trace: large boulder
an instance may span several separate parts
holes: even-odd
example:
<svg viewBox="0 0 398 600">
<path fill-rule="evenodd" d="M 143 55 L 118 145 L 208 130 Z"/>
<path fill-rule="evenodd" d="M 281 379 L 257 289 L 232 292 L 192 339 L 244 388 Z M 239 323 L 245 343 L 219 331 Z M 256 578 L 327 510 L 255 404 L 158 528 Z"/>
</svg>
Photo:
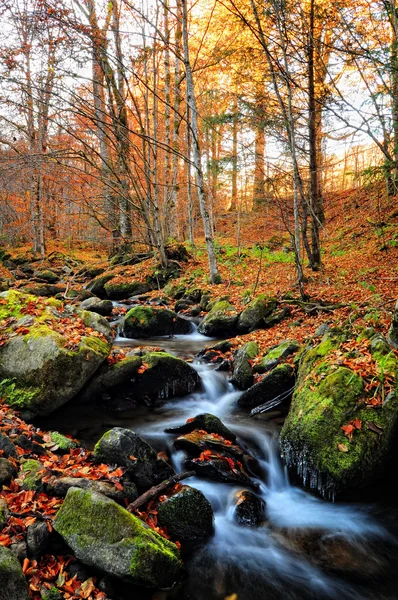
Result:
<svg viewBox="0 0 398 600">
<path fill-rule="evenodd" d="M 98 462 L 125 467 L 128 469 L 128 475 L 137 486 L 139 491 L 143 491 L 151 487 L 160 483 L 175 474 L 171 466 L 162 459 L 158 457 L 154 449 L 134 432 L 128 429 L 116 427 L 105 433 L 95 446 L 94 451 L 94 457 Z"/>
<path fill-rule="evenodd" d="M 259 364 L 254 367 L 254 370 L 259 373 L 264 373 L 269 371 L 276 367 L 280 363 L 287 358 L 298 351 L 300 347 L 299 343 L 295 340 L 286 339 L 275 347 L 269 350 L 265 355 Z"/>
<path fill-rule="evenodd" d="M 294 370 L 289 364 L 281 364 L 276 367 L 260 381 L 252 386 L 241 395 L 238 400 L 238 406 L 251 409 L 263 404 L 280 396 L 289 393 L 289 390 L 293 390 L 295 381 Z"/>
<path fill-rule="evenodd" d="M 383 466 L 393 446 L 398 422 L 398 396 L 394 390 L 389 391 L 396 380 L 398 372 L 398 359 L 385 340 L 380 335 L 370 332 L 371 339 L 356 339 L 331 330 L 316 347 L 308 347 L 301 356 L 298 373 L 298 383 L 289 413 L 282 430 L 280 439 L 281 449 L 289 467 L 298 474 L 304 483 L 315 489 L 323 496 L 332 498 L 337 494 L 356 489 L 371 483 L 375 477 L 383 473 Z"/>
<path fill-rule="evenodd" d="M 9 549 L 0 545 L 0 582 L 1 596 L 2 600 L 29 600 L 30 597 L 28 589 L 28 585 L 25 578 L 20 564 L 18 560 Z"/>
<path fill-rule="evenodd" d="M 240 332 L 250 332 L 262 326 L 266 317 L 270 316 L 275 309 L 277 304 L 276 299 L 268 297 L 263 293 L 255 298 L 239 316 L 237 327 Z"/>
<path fill-rule="evenodd" d="M 168 534 L 185 545 L 190 545 L 204 541 L 210 537 L 213 533 L 213 511 L 210 504 L 201 491 L 185 485 L 176 493 L 159 504 L 158 511 L 158 521 L 161 527 L 166 527 Z"/>
<path fill-rule="evenodd" d="M 113 305 L 111 300 L 102 300 L 96 297 L 91 297 L 82 301 L 81 306 L 82 309 L 92 312 L 97 313 L 103 316 L 111 316 L 113 309 Z"/>
<path fill-rule="evenodd" d="M 14 290 L 0 293 L 0 319 L 3 323 L 2 342 L 0 349 L 0 360 L 1 394 L 7 398 L 7 403 L 21 411 L 24 418 L 29 418 L 50 413 L 76 395 L 109 354 L 111 346 L 111 329 L 106 320 L 97 314 L 74 308 L 54 299 L 45 300 L 26 295 Z"/>
<path fill-rule="evenodd" d="M 199 325 L 198 330 L 201 334 L 212 337 L 227 335 L 231 336 L 235 334 L 238 319 L 238 315 L 233 306 L 226 300 L 223 300 L 215 303 L 209 312 Z"/>
<path fill-rule="evenodd" d="M 119 278 L 114 278 L 105 283 L 103 287 L 107 297 L 111 300 L 119 300 L 126 299 L 132 296 L 141 295 L 148 292 L 153 288 L 145 282 L 133 281 L 119 281 Z"/>
<path fill-rule="evenodd" d="M 85 401 L 95 400 L 114 410 L 125 410 L 141 404 L 150 405 L 159 400 L 170 398 L 176 396 L 184 396 L 192 392 L 200 381 L 198 374 L 188 363 L 165 352 L 150 352 L 141 357 L 137 356 L 129 356 L 114 364 L 104 364 L 97 372 L 85 389 L 81 399 Z"/>
<path fill-rule="evenodd" d="M 174 312 L 164 308 L 157 308 L 145 306 L 137 306 L 130 309 L 119 325 L 119 330 L 122 335 L 129 338 L 150 338 L 148 337 L 191 333 L 192 327 L 190 322 L 180 317 Z"/>
<path fill-rule="evenodd" d="M 232 383 L 240 390 L 245 390 L 253 385 L 254 379 L 252 367 L 250 361 L 255 358 L 255 356 L 259 354 L 259 345 L 255 342 L 249 342 L 238 350 L 234 358 L 233 367 Z"/>
<path fill-rule="evenodd" d="M 54 528 L 62 537 L 79 560 L 112 576 L 138 584 L 158 588 L 167 588 L 172 586 L 181 574 L 182 567 L 177 546 L 159 535 L 136 517 L 110 499 L 101 494 L 72 487 L 68 492 L 64 503 L 54 519 Z"/>
</svg>

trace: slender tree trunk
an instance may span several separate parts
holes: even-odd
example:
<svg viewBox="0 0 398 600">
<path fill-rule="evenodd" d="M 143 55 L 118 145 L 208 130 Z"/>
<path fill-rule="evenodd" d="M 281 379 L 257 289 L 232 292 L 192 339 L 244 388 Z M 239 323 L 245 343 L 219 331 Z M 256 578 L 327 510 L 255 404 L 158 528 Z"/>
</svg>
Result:
<svg viewBox="0 0 398 600">
<path fill-rule="evenodd" d="M 237 211 L 237 189 L 238 161 L 238 104 L 235 96 L 234 103 L 232 122 L 232 170 L 231 193 L 231 200 L 230 211 Z"/>
<path fill-rule="evenodd" d="M 253 210 L 257 210 L 265 206 L 265 181 L 264 164 L 265 142 L 265 131 L 263 123 L 257 123 L 255 129 L 255 162 L 254 171 L 253 194 Z"/>
<path fill-rule="evenodd" d="M 197 110 L 192 73 L 189 55 L 188 36 L 188 23 L 187 0 L 181 0 L 182 12 L 183 45 L 184 57 L 184 63 L 186 75 L 187 104 L 190 110 L 190 121 L 186 126 L 191 127 L 192 137 L 193 153 L 196 182 L 198 192 L 200 209 L 203 222 L 209 265 L 211 283 L 220 283 L 221 279 L 218 270 L 213 237 L 205 190 L 198 133 L 198 129 Z"/>
</svg>

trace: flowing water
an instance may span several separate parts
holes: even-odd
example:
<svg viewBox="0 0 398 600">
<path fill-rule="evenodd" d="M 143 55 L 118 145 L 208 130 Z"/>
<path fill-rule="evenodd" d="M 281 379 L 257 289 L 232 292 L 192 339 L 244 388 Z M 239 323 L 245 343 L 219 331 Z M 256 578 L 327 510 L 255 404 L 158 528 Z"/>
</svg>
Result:
<svg viewBox="0 0 398 600">
<path fill-rule="evenodd" d="M 251 419 L 236 407 L 239 394 L 228 381 L 226 375 L 216 371 L 213 367 L 195 360 L 193 355 L 210 340 L 195 331 L 190 335 L 144 340 L 115 339 L 116 345 L 136 347 L 144 344 L 159 346 L 184 358 L 191 357 L 202 382 L 201 390 L 183 398 L 170 400 L 157 409 L 136 409 L 130 413 L 105 417 L 98 413 L 93 420 L 92 412 L 73 414 L 74 424 L 80 419 L 80 436 L 86 443 L 96 439 L 111 426 L 131 427 L 158 450 L 168 450 L 177 473 L 183 470 L 184 453 L 173 448 L 175 435 L 165 433 L 164 429 L 180 424 L 200 413 L 211 413 L 219 417 L 238 437 L 238 441 L 256 457 L 261 467 L 262 475 L 258 478 L 259 494 L 266 503 L 267 523 L 255 529 L 238 525 L 234 517 L 234 498 L 244 488 L 193 477 L 186 482 L 202 491 L 212 504 L 215 516 L 215 533 L 213 538 L 187 561 L 188 577 L 184 583 L 170 592 L 158 594 L 154 597 L 199 600 L 222 600 L 230 595 L 232 600 L 282 600 L 331 599 L 348 600 L 361 599 L 392 600 L 398 598 L 398 588 L 389 570 L 391 565 L 380 567 L 387 551 L 389 560 L 397 552 L 391 529 L 374 517 L 372 509 L 363 506 L 334 504 L 323 501 L 290 484 L 286 471 L 279 457 L 277 440 L 278 428 L 270 422 Z M 311 540 L 322 537 L 332 549 L 329 569 L 325 569 L 325 558 L 318 560 L 319 545 L 314 545 L 316 555 L 311 555 Z M 354 568 L 347 578 L 352 564 L 360 567 L 358 573 Z M 68 430 L 68 423 L 64 421 L 64 430 Z M 347 568 L 340 569 L 342 561 Z"/>
</svg>

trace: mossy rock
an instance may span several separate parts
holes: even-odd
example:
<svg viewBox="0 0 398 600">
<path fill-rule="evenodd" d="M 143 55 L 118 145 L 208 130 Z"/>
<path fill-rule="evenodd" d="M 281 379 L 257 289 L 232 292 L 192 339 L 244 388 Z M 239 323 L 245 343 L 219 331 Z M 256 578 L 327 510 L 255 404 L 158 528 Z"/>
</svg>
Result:
<svg viewBox="0 0 398 600">
<path fill-rule="evenodd" d="M 239 349 L 234 358 L 234 365 L 232 378 L 232 382 L 239 390 L 247 390 L 252 384 L 253 386 L 254 379 L 252 367 L 250 361 L 257 356 L 260 350 L 258 344 L 255 342 L 249 342 Z"/>
<path fill-rule="evenodd" d="M 177 300 L 182 298 L 185 294 L 186 293 L 186 289 L 185 285 L 181 284 L 177 284 L 173 282 L 170 282 L 165 286 L 163 291 L 165 295 L 169 297 Z"/>
<path fill-rule="evenodd" d="M 176 262 L 172 261 L 168 263 L 167 267 L 163 267 L 159 265 L 154 268 L 152 274 L 146 277 L 146 282 L 150 287 L 152 289 L 159 289 L 164 287 L 170 279 L 174 279 L 180 276 L 181 266 Z"/>
<path fill-rule="evenodd" d="M 199 325 L 198 330 L 201 334 L 212 337 L 226 335 L 230 336 L 235 335 L 238 316 L 233 306 L 226 300 L 222 300 L 215 303 L 209 312 Z"/>
<path fill-rule="evenodd" d="M 96 296 L 102 299 L 107 299 L 107 295 L 104 288 L 105 284 L 115 277 L 115 273 L 108 273 L 103 274 L 103 273 L 99 276 L 95 278 L 87 284 L 87 290 Z"/>
<path fill-rule="evenodd" d="M 0 498 L 0 529 L 1 531 L 9 519 L 10 513 L 6 500 L 4 498 Z"/>
<path fill-rule="evenodd" d="M 21 469 L 19 474 L 19 478 L 21 481 L 21 489 L 29 491 L 42 491 L 43 489 L 42 477 L 44 476 L 44 468 L 42 464 L 38 461 L 33 459 L 28 459 L 21 465 Z"/>
<path fill-rule="evenodd" d="M 259 364 L 255 366 L 254 370 L 259 373 L 264 373 L 270 371 L 286 358 L 299 351 L 300 347 L 299 343 L 295 340 L 286 339 L 278 345 L 267 352 Z"/>
<path fill-rule="evenodd" d="M 393 393 L 378 409 L 370 409 L 364 401 L 366 397 L 365 382 L 360 375 L 333 359 L 333 350 L 340 348 L 341 336 L 332 333 L 324 338 L 320 344 L 308 348 L 301 356 L 298 374 L 298 382 L 289 413 L 281 433 L 280 443 L 282 452 L 290 469 L 296 472 L 306 485 L 317 490 L 323 496 L 329 498 L 367 485 L 383 472 L 383 467 L 393 445 L 398 421 L 398 395 Z M 384 339 L 377 339 L 369 347 L 378 366 L 381 378 L 385 372 L 398 374 L 398 359 L 389 349 Z M 355 420 L 360 423 L 360 428 L 355 430 L 350 440 L 341 428 Z"/>
<path fill-rule="evenodd" d="M 151 337 L 189 333 L 192 327 L 190 322 L 180 317 L 174 312 L 164 308 L 160 308 L 156 309 L 148 306 L 137 306 L 130 309 L 121 322 L 119 328 L 120 334 L 126 337 L 139 339 Z"/>
<path fill-rule="evenodd" d="M 252 386 L 242 394 L 238 400 L 239 407 L 252 409 L 273 399 L 283 394 L 287 394 L 294 387 L 295 381 L 294 369 L 289 364 L 281 364 L 276 367 L 260 381 Z"/>
<path fill-rule="evenodd" d="M 50 270 L 38 270 L 34 272 L 34 277 L 44 281 L 51 284 L 54 284 L 58 282 L 60 278 L 58 274 Z"/>
<path fill-rule="evenodd" d="M 109 354 L 112 336 L 110 326 L 104 318 L 94 313 L 64 306 L 61 302 L 54 299 L 43 300 L 12 290 L 0 294 L 0 319 L 8 319 L 9 327 L 3 332 L 7 337 L 5 342 L 0 348 L 0 389 L 8 404 L 20 411 L 25 419 L 48 414 L 75 396 Z M 77 342 L 74 329 L 80 318 L 81 333 Z M 12 335 L 17 328 L 23 329 L 19 335 Z"/>
<path fill-rule="evenodd" d="M 112 300 L 119 300 L 126 299 L 132 296 L 140 295 L 144 294 L 148 292 L 152 289 L 148 284 L 144 282 L 132 281 L 121 281 L 113 279 L 104 284 L 103 288 L 106 294 L 106 297 Z"/>
<path fill-rule="evenodd" d="M 162 537 L 133 515 L 112 500 L 100 494 L 72 487 L 68 492 L 64 503 L 54 519 L 54 528 L 72 550 L 75 556 L 85 564 L 101 570 L 111 576 L 150 587 L 159 588 L 167 588 L 172 586 L 181 575 L 182 565 L 176 545 Z"/>
<path fill-rule="evenodd" d="M 196 416 L 185 423 L 181 425 L 166 429 L 165 432 L 170 433 L 183 434 L 192 432 L 195 430 L 203 430 L 209 433 L 217 434 L 230 441 L 235 441 L 236 435 L 227 428 L 218 417 L 208 413 L 204 413 Z"/>
<path fill-rule="evenodd" d="M 30 597 L 27 583 L 20 564 L 18 560 L 9 549 L 0 545 L 0 578 L 1 600 L 29 600 Z"/>
<path fill-rule="evenodd" d="M 170 477 L 174 474 L 174 470 L 163 459 L 159 459 L 154 449 L 133 431 L 119 427 L 115 427 L 104 434 L 95 446 L 93 455 L 96 461 L 118 466 L 127 467 L 129 476 L 138 487 L 139 491 L 143 491 L 157 484 Z"/>
<path fill-rule="evenodd" d="M 56 587 L 51 587 L 50 589 L 44 588 L 41 592 L 41 596 L 42 600 L 64 600 L 64 596 L 62 592 L 57 589 Z"/>
<path fill-rule="evenodd" d="M 26 294 L 28 294 L 40 297 L 48 297 L 46 298 L 54 297 L 59 294 L 63 294 L 66 290 L 66 286 L 62 285 L 46 284 L 35 284 L 26 286 L 21 290 Z"/>
<path fill-rule="evenodd" d="M 255 298 L 239 316 L 237 327 L 240 332 L 250 332 L 262 326 L 265 318 L 270 316 L 277 306 L 277 301 L 273 298 L 267 297 L 264 293 Z"/>
<path fill-rule="evenodd" d="M 111 316 L 113 309 L 113 304 L 111 300 L 102 300 L 96 297 L 91 297 L 82 301 L 81 305 L 81 309 L 92 312 L 96 313 L 103 316 Z"/>
<path fill-rule="evenodd" d="M 181 542 L 183 547 L 203 542 L 213 535 L 214 530 L 213 521 L 214 517 L 212 507 L 201 491 L 189 486 L 184 485 L 178 492 L 159 504 L 158 511 L 158 520 L 161 527 L 166 527 L 168 534 L 173 538 Z"/>
<path fill-rule="evenodd" d="M 56 431 L 48 433 L 51 442 L 54 446 L 52 446 L 51 451 L 56 453 L 63 454 L 69 453 L 73 449 L 77 448 L 78 446 L 76 442 Z"/>
</svg>

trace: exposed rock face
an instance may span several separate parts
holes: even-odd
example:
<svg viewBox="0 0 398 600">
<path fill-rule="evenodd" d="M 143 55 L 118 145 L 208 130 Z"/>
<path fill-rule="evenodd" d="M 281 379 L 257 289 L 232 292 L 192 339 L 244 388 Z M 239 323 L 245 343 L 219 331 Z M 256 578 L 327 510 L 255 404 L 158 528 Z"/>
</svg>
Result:
<svg viewBox="0 0 398 600">
<path fill-rule="evenodd" d="M 294 387 L 295 379 L 293 368 L 287 364 L 281 364 L 276 367 L 260 381 L 252 386 L 242 394 L 238 400 L 238 404 L 240 407 L 252 409 L 264 403 L 273 399 L 282 394 L 288 393 L 288 391 Z"/>
<path fill-rule="evenodd" d="M 234 366 L 232 378 L 232 382 L 239 389 L 244 390 L 253 385 L 254 380 L 252 367 L 249 361 L 254 358 L 259 352 L 258 344 L 254 342 L 249 342 L 239 349 L 234 358 Z"/>
<path fill-rule="evenodd" d="M 333 498 L 336 494 L 368 485 L 380 473 L 393 443 L 398 423 L 398 398 L 396 393 L 386 394 L 383 401 L 381 396 L 377 396 L 387 383 L 386 378 L 392 380 L 398 375 L 398 360 L 384 339 L 377 334 L 368 339 L 352 341 L 349 335 L 331 331 L 314 347 L 308 347 L 301 357 L 298 374 L 298 383 L 293 398 L 291 408 L 281 433 L 280 443 L 283 454 L 290 468 L 297 472 L 305 484 L 316 489 L 325 497 Z M 360 366 L 363 360 L 365 365 L 362 373 L 368 373 L 368 379 L 362 379 Z M 369 389 L 368 383 L 371 379 L 376 384 Z"/>
<path fill-rule="evenodd" d="M 238 315 L 232 305 L 227 301 L 217 301 L 212 307 L 210 311 L 202 321 L 197 330 L 204 335 L 213 337 L 225 335 L 234 335 L 238 319 Z"/>
<path fill-rule="evenodd" d="M 123 502 L 123 498 L 127 498 L 130 503 L 138 497 L 138 493 L 136 487 L 133 483 L 128 483 L 128 485 L 124 486 L 122 491 L 118 490 L 112 483 L 105 481 L 96 481 L 85 478 L 71 477 L 60 477 L 62 478 L 50 480 L 46 485 L 47 492 L 55 496 L 64 497 L 70 488 L 74 487 L 95 492 L 100 493 L 118 502 Z"/>
<path fill-rule="evenodd" d="M 239 316 L 237 327 L 240 332 L 249 332 L 261 327 L 264 325 L 264 319 L 270 316 L 273 311 L 275 310 L 277 303 L 274 298 L 270 298 L 263 294 L 261 294 L 252 301 L 249 305 Z"/>
<path fill-rule="evenodd" d="M 151 587 L 165 588 L 173 585 L 180 575 L 182 567 L 177 547 L 171 542 L 163 538 L 136 517 L 110 499 L 101 494 L 72 487 L 68 492 L 64 503 L 54 519 L 54 528 L 71 548 L 77 558 L 85 564 L 99 569 L 112 576 Z"/>
<path fill-rule="evenodd" d="M 254 527 L 260 525 L 265 519 L 265 502 L 258 496 L 252 492 L 247 490 L 244 490 L 237 495 L 237 500 L 235 510 L 235 517 L 238 523 L 250 527 Z"/>
<path fill-rule="evenodd" d="M 167 532 L 175 539 L 179 540 L 184 545 L 192 545 L 207 540 L 213 533 L 213 511 L 209 502 L 205 497 L 202 492 L 189 486 L 182 486 L 182 488 L 175 494 L 159 504 L 158 511 L 158 519 L 161 526 L 167 528 Z"/>
<path fill-rule="evenodd" d="M 85 389 L 82 397 L 85 402 L 93 399 L 100 402 L 113 410 L 125 410 L 140 404 L 150 405 L 159 400 L 170 398 L 176 396 L 184 396 L 193 391 L 198 384 L 200 379 L 197 373 L 188 363 L 165 352 L 150 352 L 141 357 L 137 356 L 130 356 L 112 365 L 105 364 L 101 367 Z"/>
<path fill-rule="evenodd" d="M 128 475 L 137 486 L 140 492 L 158 484 L 174 474 L 174 470 L 163 459 L 159 459 L 155 450 L 134 432 L 130 430 L 116 427 L 105 433 L 96 445 L 94 449 L 94 457 L 100 462 L 104 462 L 109 464 L 127 467 L 128 471 Z"/>
<path fill-rule="evenodd" d="M 43 300 L 11 290 L 0 294 L 0 319 L 5 319 L 9 326 L 3 333 L 5 342 L 0 348 L 0 377 L 4 379 L 1 391 L 11 406 L 21 410 L 24 418 L 48 414 L 75 396 L 108 355 L 111 345 L 111 331 L 108 322 L 97 314 L 66 306 L 54 299 Z"/>
<path fill-rule="evenodd" d="M 129 311 L 121 322 L 119 328 L 121 335 L 131 338 L 147 338 L 157 336 L 181 334 L 185 334 L 191 332 L 192 326 L 190 322 L 180 317 L 174 312 L 164 308 L 156 308 L 145 306 L 136 306 Z"/>
<path fill-rule="evenodd" d="M 113 305 L 111 300 L 102 300 L 96 297 L 88 298 L 81 303 L 81 308 L 88 311 L 92 312 L 97 313 L 103 316 L 110 316 L 112 313 Z"/>
<path fill-rule="evenodd" d="M 28 585 L 26 581 L 20 564 L 18 560 L 9 549 L 0 545 L 0 587 L 2 600 L 29 600 L 30 597 L 28 589 Z"/>
</svg>

